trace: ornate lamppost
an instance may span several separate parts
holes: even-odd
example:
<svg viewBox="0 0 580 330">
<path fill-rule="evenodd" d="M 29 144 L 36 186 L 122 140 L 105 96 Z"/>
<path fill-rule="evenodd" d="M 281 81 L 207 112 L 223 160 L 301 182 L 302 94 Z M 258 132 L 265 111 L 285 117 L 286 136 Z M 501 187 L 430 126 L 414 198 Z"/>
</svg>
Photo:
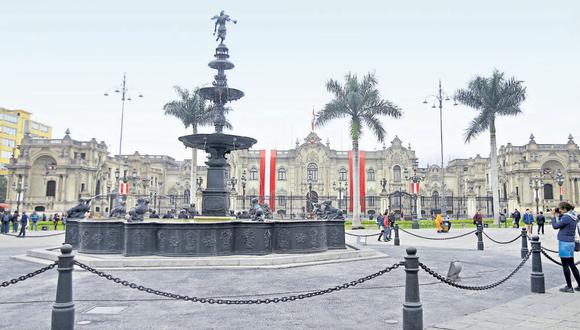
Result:
<svg viewBox="0 0 580 330">
<path fill-rule="evenodd" d="M 338 183 L 338 187 L 336 183 L 337 182 L 333 182 L 333 190 L 338 192 L 338 207 L 341 211 L 342 210 L 343 192 L 345 192 L 346 191 L 348 187 L 348 183 L 346 181 L 343 181 L 339 180 Z M 344 182 L 344 186 L 343 187 L 343 182 Z"/>
<path fill-rule="evenodd" d="M 235 192 L 235 186 L 236 186 L 238 181 L 236 177 L 231 177 L 228 181 L 231 186 L 231 191 L 234 192 Z"/>
<path fill-rule="evenodd" d="M 446 213 L 445 182 L 444 176 L 445 170 L 444 166 L 443 145 L 443 131 L 442 120 L 443 102 L 450 100 L 449 96 L 442 90 L 441 80 L 439 80 L 439 86 L 437 95 L 429 95 L 424 99 L 423 103 L 426 104 L 428 103 L 428 99 L 431 99 L 435 102 L 432 104 L 432 108 L 439 108 L 440 126 L 440 144 L 441 166 L 441 204 L 441 211 L 444 216 Z M 454 107 L 458 103 L 454 102 Z"/>
<path fill-rule="evenodd" d="M 28 184 L 24 182 L 23 181 L 23 177 L 20 173 L 18 176 L 18 180 L 14 182 L 13 183 L 12 188 L 16 193 L 16 204 L 17 202 L 16 212 L 20 213 L 19 210 L 21 202 L 23 202 L 23 195 L 28 189 Z"/>
<path fill-rule="evenodd" d="M 413 215 L 414 221 L 418 216 L 418 206 L 419 190 L 419 186 L 420 182 L 424 180 L 426 178 L 424 176 L 420 176 L 416 174 L 416 169 L 414 168 L 413 170 L 414 172 L 412 176 L 409 176 L 407 170 L 405 170 L 404 174 L 406 180 L 411 181 L 414 186 L 411 190 L 415 198 L 414 213 L 414 217 Z"/>
<path fill-rule="evenodd" d="M 535 176 L 529 180 L 529 187 L 534 190 L 535 190 L 536 213 L 537 214 L 539 214 L 539 192 L 538 192 L 541 187 L 543 187 L 544 183 L 542 178 L 538 176 Z"/>
<path fill-rule="evenodd" d="M 556 181 L 559 186 L 559 200 L 562 201 L 563 201 L 563 189 L 562 187 L 564 183 L 564 177 L 559 168 L 558 170 L 555 177 L 555 179 Z"/>
<path fill-rule="evenodd" d="M 246 171 L 244 170 L 241 177 L 242 195 L 243 200 L 242 203 L 242 207 L 245 211 L 246 207 L 245 205 L 246 189 L 247 180 L 246 175 Z"/>
</svg>

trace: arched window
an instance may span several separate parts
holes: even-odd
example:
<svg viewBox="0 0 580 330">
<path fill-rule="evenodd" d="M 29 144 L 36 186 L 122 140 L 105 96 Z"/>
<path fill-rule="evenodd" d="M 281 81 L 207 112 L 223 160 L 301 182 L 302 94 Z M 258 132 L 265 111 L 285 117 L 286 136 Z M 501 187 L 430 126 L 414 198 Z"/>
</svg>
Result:
<svg viewBox="0 0 580 330">
<path fill-rule="evenodd" d="M 401 181 L 401 168 L 399 165 L 395 165 L 393 168 L 393 181 L 396 183 L 400 183 Z"/>
<path fill-rule="evenodd" d="M 346 169 L 345 168 L 341 168 L 339 171 L 339 181 L 347 181 L 347 174 L 348 174 Z"/>
<path fill-rule="evenodd" d="M 314 182 L 318 181 L 318 167 L 315 163 L 311 163 L 307 165 L 307 179 L 312 181 Z"/>
<path fill-rule="evenodd" d="M 545 184 L 544 187 L 544 199 L 546 200 L 550 200 L 554 198 L 553 193 L 553 188 L 552 184 Z"/>
<path fill-rule="evenodd" d="M 56 181 L 54 180 L 49 180 L 46 185 L 46 197 L 55 197 L 56 195 Z"/>
<path fill-rule="evenodd" d="M 286 172 L 285 168 L 279 168 L 278 171 L 278 180 L 281 181 L 287 180 L 286 179 Z"/>
<path fill-rule="evenodd" d="M 101 180 L 97 180 L 96 182 L 95 195 L 98 196 L 101 194 Z"/>
<path fill-rule="evenodd" d="M 254 181 L 258 180 L 258 172 L 257 168 L 254 167 L 250 169 L 249 178 L 249 180 L 253 180 Z"/>
<path fill-rule="evenodd" d="M 367 181 L 373 181 L 377 180 L 375 178 L 375 170 L 373 169 L 369 169 L 367 172 Z"/>
</svg>

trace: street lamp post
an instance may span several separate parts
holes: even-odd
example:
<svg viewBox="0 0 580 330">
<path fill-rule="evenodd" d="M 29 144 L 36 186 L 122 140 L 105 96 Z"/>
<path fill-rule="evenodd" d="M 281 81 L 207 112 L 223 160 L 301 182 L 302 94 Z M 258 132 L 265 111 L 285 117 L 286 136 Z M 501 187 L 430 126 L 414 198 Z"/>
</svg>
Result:
<svg viewBox="0 0 580 330">
<path fill-rule="evenodd" d="M 16 210 L 17 213 L 20 213 L 19 209 L 20 205 L 23 200 L 23 193 L 27 191 L 28 189 L 28 184 L 24 182 L 23 183 L 23 178 L 21 174 L 20 175 L 19 173 L 17 182 L 13 182 L 12 188 L 16 193 L 16 201 L 17 205 Z"/>
<path fill-rule="evenodd" d="M 333 182 L 333 190 L 338 192 L 338 207 L 342 212 L 342 208 L 343 192 L 347 190 L 348 184 L 348 183 L 339 179 L 338 183 L 338 187 L 336 183 L 337 182 Z M 344 183 L 344 188 L 343 185 L 343 181 Z"/>
<path fill-rule="evenodd" d="M 122 154 L 122 145 L 123 135 L 124 115 L 125 101 L 131 101 L 132 99 L 128 94 L 128 90 L 126 82 L 126 73 L 123 74 L 123 79 L 121 88 L 115 90 L 115 93 L 120 93 L 121 95 L 122 111 L 121 116 L 120 131 L 119 150 L 119 154 L 118 152 L 119 158 Z M 104 96 L 109 96 L 109 93 L 105 91 Z M 140 98 L 144 97 L 143 96 L 142 94 L 138 94 L 139 99 Z"/>
<path fill-rule="evenodd" d="M 417 175 L 416 170 L 414 167 L 414 172 L 412 176 L 409 176 L 407 170 L 404 171 L 405 177 L 406 180 L 410 181 L 415 184 L 419 183 L 425 179 L 425 178 L 426 177 Z M 416 191 L 412 191 L 414 196 L 415 196 L 414 215 L 418 217 L 417 211 L 418 207 L 417 202 L 418 204 L 418 196 L 419 192 L 417 189 Z"/>
<path fill-rule="evenodd" d="M 562 187 L 564 182 L 564 177 L 560 170 L 558 170 L 556 174 L 555 179 L 557 183 L 559 186 L 559 200 L 562 201 L 563 201 L 563 191 Z"/>
<path fill-rule="evenodd" d="M 242 195 L 243 200 L 242 203 L 242 207 L 245 211 L 246 207 L 245 205 L 246 187 L 247 181 L 246 177 L 246 173 L 245 170 L 244 170 L 241 177 Z"/>
<path fill-rule="evenodd" d="M 529 182 L 529 187 L 534 190 L 535 190 L 536 213 L 537 214 L 539 214 L 539 190 L 544 184 L 543 179 L 537 176 L 532 178 L 531 178 Z"/>
<path fill-rule="evenodd" d="M 442 121 L 443 102 L 450 100 L 449 96 L 442 90 L 441 80 L 439 80 L 439 86 L 437 95 L 430 95 L 425 98 L 423 102 L 424 104 L 428 104 L 428 99 L 433 99 L 434 103 L 432 104 L 432 108 L 439 108 L 440 125 L 440 145 L 441 167 L 441 212 L 444 216 L 446 213 L 445 182 L 444 176 L 445 172 L 444 164 L 443 141 L 443 130 Z M 454 107 L 458 103 L 454 102 Z"/>
</svg>

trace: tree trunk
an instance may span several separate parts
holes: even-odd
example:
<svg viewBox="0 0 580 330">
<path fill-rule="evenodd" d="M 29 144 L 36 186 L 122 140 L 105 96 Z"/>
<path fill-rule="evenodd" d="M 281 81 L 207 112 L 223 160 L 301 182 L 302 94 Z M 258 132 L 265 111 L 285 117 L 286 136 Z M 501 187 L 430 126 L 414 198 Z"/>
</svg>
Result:
<svg viewBox="0 0 580 330">
<path fill-rule="evenodd" d="M 195 200 L 196 194 L 196 189 L 197 167 L 197 149 L 193 148 L 192 149 L 192 159 L 190 173 L 190 204 L 196 204 L 197 201 Z M 197 134 L 197 128 L 193 126 L 193 134 Z M 200 205 L 196 205 L 196 209 L 200 211 L 201 211 Z"/>
<path fill-rule="evenodd" d="M 493 206 L 493 214 L 494 224 L 499 224 L 499 213 L 500 209 L 499 202 L 499 189 L 498 174 L 497 157 L 496 136 L 496 132 L 494 119 L 492 119 L 490 123 L 490 165 L 491 185 L 493 200 L 492 204 Z"/>
<path fill-rule="evenodd" d="M 361 223 L 360 204 L 361 206 L 360 195 L 360 178 L 359 147 L 359 143 L 358 139 L 353 139 L 352 145 L 353 159 L 353 204 L 352 225 L 352 229 L 364 229 Z"/>
</svg>

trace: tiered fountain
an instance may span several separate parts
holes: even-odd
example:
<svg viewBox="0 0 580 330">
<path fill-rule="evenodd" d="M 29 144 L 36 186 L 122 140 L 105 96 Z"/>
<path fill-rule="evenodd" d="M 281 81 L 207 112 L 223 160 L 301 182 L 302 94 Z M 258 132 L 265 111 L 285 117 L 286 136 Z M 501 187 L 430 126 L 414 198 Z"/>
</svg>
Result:
<svg viewBox="0 0 580 330">
<path fill-rule="evenodd" d="M 229 193 L 225 183 L 226 170 L 228 166 L 226 159 L 226 155 L 235 150 L 248 149 L 258 141 L 249 137 L 235 135 L 223 134 L 223 128 L 225 124 L 224 108 L 226 103 L 240 99 L 245 95 L 242 91 L 228 86 L 225 71 L 233 69 L 234 65 L 229 59 L 229 50 L 224 43 L 226 32 L 225 22 L 234 21 L 222 11 L 219 16 L 214 17 L 219 34 L 217 40 L 221 40 L 215 52 L 214 59 L 208 64 L 210 68 L 217 70 L 212 87 L 204 87 L 199 90 L 200 96 L 214 104 L 215 112 L 214 122 L 215 132 L 211 134 L 196 134 L 179 137 L 179 139 L 185 146 L 204 150 L 209 154 L 207 174 L 207 187 L 202 193 L 202 216 L 225 217 L 229 210 Z"/>
<path fill-rule="evenodd" d="M 65 240 L 82 254 L 122 254 L 126 256 L 146 256 L 150 255 L 173 256 L 205 256 L 249 254 L 255 255 L 321 252 L 336 249 L 345 249 L 344 224 L 343 220 L 317 220 L 273 221 L 260 222 L 236 220 L 226 217 L 229 209 L 229 193 L 226 187 L 225 174 L 227 167 L 226 155 L 235 150 L 248 149 L 257 142 L 254 138 L 222 133 L 225 124 L 224 107 L 226 103 L 240 99 L 245 94 L 240 90 L 228 87 L 225 71 L 235 67 L 229 60 L 229 50 L 223 42 L 226 34 L 225 23 L 234 22 L 222 11 L 220 15 L 215 17 L 219 43 L 215 53 L 215 59 L 208 64 L 210 68 L 217 70 L 212 87 L 201 88 L 199 92 L 201 97 L 212 102 L 216 109 L 214 121 L 215 132 L 211 134 L 196 134 L 179 137 L 179 140 L 188 147 L 205 150 L 209 155 L 207 181 L 207 188 L 203 192 L 202 216 L 195 216 L 194 222 L 156 221 L 143 221 L 143 217 L 127 221 L 119 219 L 93 220 L 84 219 L 85 210 L 78 219 L 68 219 Z"/>
</svg>

